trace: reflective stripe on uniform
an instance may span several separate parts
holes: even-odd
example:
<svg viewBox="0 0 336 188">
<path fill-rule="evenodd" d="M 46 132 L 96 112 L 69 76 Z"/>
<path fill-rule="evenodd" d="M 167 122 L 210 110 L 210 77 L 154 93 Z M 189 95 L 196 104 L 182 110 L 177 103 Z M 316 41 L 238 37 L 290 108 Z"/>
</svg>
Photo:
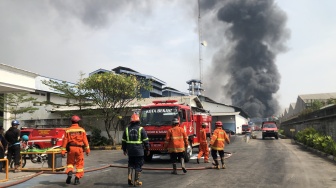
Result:
<svg viewBox="0 0 336 188">
<path fill-rule="evenodd" d="M 83 172 L 85 170 L 83 169 L 77 169 L 76 172 L 77 173 Z"/>
<path fill-rule="evenodd" d="M 75 132 L 85 132 L 85 130 L 83 129 L 70 129 L 66 131 L 66 133 Z"/>
<path fill-rule="evenodd" d="M 141 131 L 143 128 L 144 127 L 140 127 L 138 131 L 138 140 L 136 141 L 131 141 L 129 140 L 128 127 L 126 129 L 126 143 L 129 144 L 142 144 L 141 137 Z M 149 139 L 147 138 L 143 140 Z"/>
<path fill-rule="evenodd" d="M 66 150 L 66 148 L 61 148 L 61 150 Z"/>
<path fill-rule="evenodd" d="M 72 164 L 68 164 L 70 165 L 67 165 L 67 168 L 74 168 Z"/>
<path fill-rule="evenodd" d="M 85 149 L 89 149 L 91 147 L 87 146 L 86 145 Z"/>
<path fill-rule="evenodd" d="M 212 146 L 211 149 L 220 150 L 224 150 L 224 148 L 222 147 L 216 147 Z"/>
<path fill-rule="evenodd" d="M 168 152 L 181 152 L 185 151 L 185 148 L 168 148 Z"/>
<path fill-rule="evenodd" d="M 172 140 L 183 139 L 183 136 L 177 136 L 175 137 L 171 137 Z"/>
</svg>

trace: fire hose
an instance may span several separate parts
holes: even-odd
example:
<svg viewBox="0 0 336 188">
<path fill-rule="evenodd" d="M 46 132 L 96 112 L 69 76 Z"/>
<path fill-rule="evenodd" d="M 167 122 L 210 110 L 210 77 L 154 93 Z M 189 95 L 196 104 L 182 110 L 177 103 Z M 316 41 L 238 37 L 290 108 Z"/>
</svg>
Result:
<svg viewBox="0 0 336 188">
<path fill-rule="evenodd" d="M 54 172 L 44 171 L 40 171 L 31 176 L 25 178 L 21 180 L 19 180 L 0 187 L 2 188 L 11 187 L 25 182 L 29 180 L 42 174 L 65 174 L 65 172 Z M 128 168 L 128 166 L 126 165 L 119 165 L 112 164 L 108 165 L 96 168 L 88 169 L 84 171 L 87 172 L 91 172 L 101 170 L 112 167 L 113 168 Z M 146 167 L 142 167 L 143 170 L 161 170 L 165 171 L 168 170 L 172 170 L 172 168 L 160 168 Z M 191 168 L 185 168 L 188 170 L 200 170 L 213 169 L 213 167 L 195 167 Z M 223 158 L 226 159 L 227 159 L 231 157 L 232 155 L 232 153 L 228 152 L 223 152 L 227 155 Z"/>
</svg>

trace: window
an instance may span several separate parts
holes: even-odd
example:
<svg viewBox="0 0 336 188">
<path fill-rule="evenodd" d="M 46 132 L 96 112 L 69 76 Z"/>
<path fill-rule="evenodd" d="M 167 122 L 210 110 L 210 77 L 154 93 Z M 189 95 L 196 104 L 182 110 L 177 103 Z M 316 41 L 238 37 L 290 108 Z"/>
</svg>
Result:
<svg viewBox="0 0 336 188">
<path fill-rule="evenodd" d="M 186 114 L 186 110 L 184 109 L 181 110 L 182 112 L 181 122 L 186 122 L 187 118 Z"/>
<path fill-rule="evenodd" d="M 188 110 L 186 111 L 187 115 L 187 121 L 190 122 L 191 122 L 191 119 L 190 110 Z"/>
</svg>

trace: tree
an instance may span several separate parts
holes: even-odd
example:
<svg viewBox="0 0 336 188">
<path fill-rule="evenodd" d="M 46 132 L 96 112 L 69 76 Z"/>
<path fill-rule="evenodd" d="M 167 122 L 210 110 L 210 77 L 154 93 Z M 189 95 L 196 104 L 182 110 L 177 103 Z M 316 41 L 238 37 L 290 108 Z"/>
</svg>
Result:
<svg viewBox="0 0 336 188">
<path fill-rule="evenodd" d="M 138 80 L 135 76 L 129 75 L 125 75 L 110 73 L 103 73 L 101 74 L 95 74 L 89 77 L 84 80 L 84 87 L 92 100 L 102 110 L 104 118 L 105 129 L 109 138 L 113 141 L 113 145 L 115 144 L 115 140 L 116 134 L 120 124 L 119 121 L 129 108 L 127 107 L 132 101 L 141 97 L 140 93 L 140 89 L 151 90 L 150 83 L 143 80 Z M 115 129 L 114 136 L 113 138 L 110 133 L 111 127 Z M 116 120 L 117 122 L 113 124 Z"/>
<path fill-rule="evenodd" d="M 50 104 L 58 106 L 75 106 L 79 108 L 77 116 L 78 114 L 81 118 L 84 114 L 89 114 L 91 113 L 90 109 L 84 107 L 88 107 L 93 105 L 91 101 L 89 100 L 88 95 L 84 90 L 83 88 L 83 84 L 84 78 L 83 80 L 84 73 L 80 73 L 80 78 L 78 82 L 73 84 L 65 81 L 47 80 L 43 80 L 42 83 L 48 86 L 56 92 L 59 96 L 64 98 L 68 101 L 64 104 L 58 104 L 47 101 L 44 103 L 49 104 Z M 70 116 L 74 113 L 72 112 L 65 112 L 64 116 Z"/>
<path fill-rule="evenodd" d="M 30 97 L 28 97 L 28 93 L 21 92 L 19 93 L 7 93 L 9 94 L 0 95 L 0 104 L 2 104 L 4 105 L 0 107 L 0 111 L 7 112 L 8 112 L 12 115 L 14 115 L 14 117 L 9 118 L 11 119 L 17 119 L 19 114 L 30 113 L 32 113 L 39 109 L 32 106 L 33 103 L 37 102 L 36 98 Z"/>
</svg>

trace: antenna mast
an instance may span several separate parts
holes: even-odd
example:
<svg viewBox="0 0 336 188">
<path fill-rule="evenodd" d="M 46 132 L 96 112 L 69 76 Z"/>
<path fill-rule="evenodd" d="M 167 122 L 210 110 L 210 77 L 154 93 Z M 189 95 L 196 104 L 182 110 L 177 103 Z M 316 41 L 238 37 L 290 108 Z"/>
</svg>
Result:
<svg viewBox="0 0 336 188">
<path fill-rule="evenodd" d="M 201 45 L 202 41 L 201 43 L 202 39 L 201 26 L 201 21 L 200 6 L 200 0 L 198 0 L 198 22 L 199 38 L 199 63 L 200 79 L 201 83 L 202 81 L 202 52 L 201 54 L 202 50 L 202 45 L 201 47 L 202 43 Z"/>
</svg>

